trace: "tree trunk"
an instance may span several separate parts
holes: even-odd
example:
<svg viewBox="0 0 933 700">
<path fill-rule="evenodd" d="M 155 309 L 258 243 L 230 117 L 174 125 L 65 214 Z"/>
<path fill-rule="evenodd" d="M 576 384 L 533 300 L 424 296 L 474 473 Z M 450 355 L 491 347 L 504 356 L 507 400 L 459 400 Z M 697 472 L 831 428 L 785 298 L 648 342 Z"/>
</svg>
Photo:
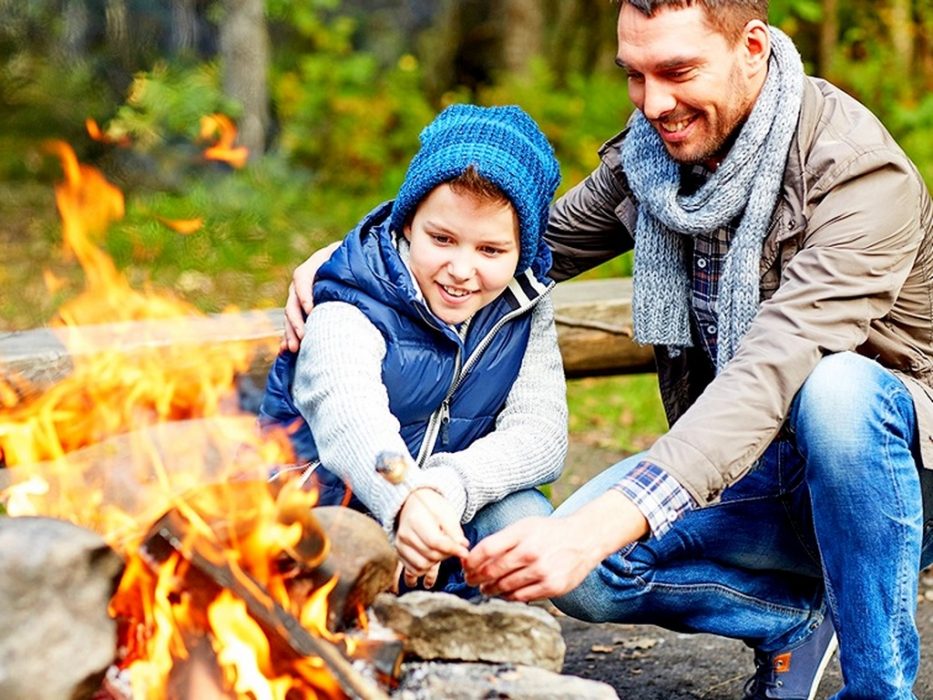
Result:
<svg viewBox="0 0 933 700">
<path fill-rule="evenodd" d="M 82 62 L 86 60 L 87 54 L 87 41 L 89 25 L 89 14 L 84 0 L 68 0 L 63 9 L 63 26 L 62 41 L 66 59 L 73 62 Z"/>
<path fill-rule="evenodd" d="M 249 149 L 251 157 L 261 155 L 265 148 L 265 139 L 269 121 L 267 77 L 270 51 L 263 0 L 224 0 L 225 15 L 220 27 L 220 44 L 223 72 L 224 90 L 227 95 L 241 104 L 243 111 L 239 121 L 239 143 Z"/>
<path fill-rule="evenodd" d="M 838 0 L 823 0 L 822 6 L 823 14 L 822 23 L 820 29 L 819 62 L 818 73 L 828 79 L 834 78 L 833 69 L 838 49 L 839 30 L 838 9 Z"/>
<path fill-rule="evenodd" d="M 174 54 L 183 54 L 193 52 L 197 46 L 198 36 L 197 14 L 195 4 L 197 0 L 171 0 L 171 41 Z"/>
<path fill-rule="evenodd" d="M 892 0 L 890 15 L 891 19 L 890 34 L 895 57 L 895 68 L 900 75 L 910 76 L 913 59 L 913 39 L 912 4 L 911 0 Z M 911 80 L 906 80 L 900 81 L 902 95 L 908 96 L 911 91 Z"/>
<path fill-rule="evenodd" d="M 543 21 L 542 11 L 538 0 L 506 0 L 505 5 L 503 33 L 503 66 L 511 75 L 521 75 L 527 72 L 532 59 L 541 53 L 542 43 Z"/>
</svg>

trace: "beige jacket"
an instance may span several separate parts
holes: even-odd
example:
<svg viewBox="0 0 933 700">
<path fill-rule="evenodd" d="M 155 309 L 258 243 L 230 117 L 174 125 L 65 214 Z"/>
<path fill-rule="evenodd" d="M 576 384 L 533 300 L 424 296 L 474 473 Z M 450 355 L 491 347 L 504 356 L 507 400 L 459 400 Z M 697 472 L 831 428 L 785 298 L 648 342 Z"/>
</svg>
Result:
<svg viewBox="0 0 933 700">
<path fill-rule="evenodd" d="M 875 359 L 902 378 L 912 393 L 917 411 L 924 467 L 933 468 L 933 205 L 920 174 L 876 118 L 863 106 L 825 80 L 807 78 L 796 136 L 791 146 L 782 192 L 764 245 L 760 268 L 761 307 L 736 356 L 715 380 L 695 359 L 702 350 L 694 348 L 675 359 L 656 347 L 661 392 L 672 428 L 649 451 L 648 458 L 674 476 L 700 504 L 715 500 L 724 488 L 741 477 L 778 434 L 795 394 L 823 355 L 851 350 Z M 632 247 L 636 205 L 618 160 L 624 131 L 601 148 L 602 165 L 557 202 L 552 211 L 547 235 L 555 255 L 554 278 L 565 279 Z"/>
</svg>

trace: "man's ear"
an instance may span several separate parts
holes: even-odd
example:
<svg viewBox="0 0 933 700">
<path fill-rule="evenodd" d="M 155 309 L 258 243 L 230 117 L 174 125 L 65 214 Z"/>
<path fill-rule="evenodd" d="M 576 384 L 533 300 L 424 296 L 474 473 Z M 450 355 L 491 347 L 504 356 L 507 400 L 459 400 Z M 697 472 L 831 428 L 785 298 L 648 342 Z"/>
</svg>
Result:
<svg viewBox="0 0 933 700">
<path fill-rule="evenodd" d="M 770 42 L 770 34 L 767 24 L 758 19 L 748 21 L 745 28 L 742 41 L 746 59 L 746 65 L 749 77 L 753 77 L 761 73 L 766 72 L 771 49 Z"/>
</svg>

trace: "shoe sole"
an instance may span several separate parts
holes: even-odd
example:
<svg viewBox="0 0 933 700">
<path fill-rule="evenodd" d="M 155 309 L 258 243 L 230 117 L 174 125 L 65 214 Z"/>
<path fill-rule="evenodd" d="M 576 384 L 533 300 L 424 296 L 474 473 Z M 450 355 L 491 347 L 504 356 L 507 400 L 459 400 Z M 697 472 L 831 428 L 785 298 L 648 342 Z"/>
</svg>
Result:
<svg viewBox="0 0 933 700">
<path fill-rule="evenodd" d="M 814 700 L 819 686 L 826 668 L 831 660 L 833 655 L 838 647 L 838 636 L 834 633 L 828 645 L 820 662 L 807 698 L 807 700 Z"/>
</svg>

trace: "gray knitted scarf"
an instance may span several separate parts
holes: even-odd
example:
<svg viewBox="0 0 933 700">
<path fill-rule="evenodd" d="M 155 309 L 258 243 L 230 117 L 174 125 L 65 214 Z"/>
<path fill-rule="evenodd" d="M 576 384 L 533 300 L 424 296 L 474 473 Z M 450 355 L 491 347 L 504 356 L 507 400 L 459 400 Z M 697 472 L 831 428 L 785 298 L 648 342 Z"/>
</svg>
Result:
<svg viewBox="0 0 933 700">
<path fill-rule="evenodd" d="M 731 360 L 759 307 L 759 266 L 762 246 L 779 193 L 789 148 L 796 126 L 803 89 L 803 70 L 799 54 L 790 39 L 781 31 L 771 27 L 771 53 L 766 81 L 751 113 L 723 162 L 695 194 L 680 195 L 680 166 L 670 158 L 657 131 L 640 112 L 634 117 L 621 149 L 622 165 L 639 206 L 635 235 L 633 314 L 636 342 L 684 347 L 692 346 L 690 328 L 691 281 L 686 266 L 683 236 L 711 233 L 727 225 L 742 214 L 724 261 L 717 302 L 718 336 L 717 373 Z"/>
</svg>

